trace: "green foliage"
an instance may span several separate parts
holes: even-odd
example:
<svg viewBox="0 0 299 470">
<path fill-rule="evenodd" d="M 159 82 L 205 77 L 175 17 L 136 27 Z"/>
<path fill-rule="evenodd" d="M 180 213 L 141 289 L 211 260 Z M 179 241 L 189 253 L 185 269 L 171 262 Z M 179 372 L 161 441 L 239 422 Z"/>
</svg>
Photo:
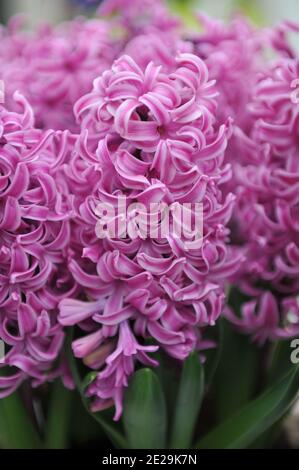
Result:
<svg viewBox="0 0 299 470">
<path fill-rule="evenodd" d="M 15 393 L 4 399 L 0 400 L 0 444 L 2 448 L 9 449 L 38 449 L 42 447 L 42 444 L 39 436 L 35 428 L 34 422 L 28 414 L 18 392 Z"/>
<path fill-rule="evenodd" d="M 289 371 L 274 385 L 268 388 L 264 393 L 254 400 L 249 403 L 240 410 L 219 425 L 206 436 L 197 443 L 196 447 L 200 449 L 240 449 L 248 447 L 275 423 L 283 417 L 292 405 L 297 397 L 299 385 L 299 366 L 291 366 Z"/>
<path fill-rule="evenodd" d="M 204 372 L 197 353 L 192 353 L 184 364 L 181 376 L 180 385 L 174 412 L 174 418 L 170 443 L 172 448 L 189 448 L 192 443 L 192 439 L 203 397 L 204 389 Z"/>
<path fill-rule="evenodd" d="M 127 438 L 130 448 L 139 449 L 148 449 L 152 448 L 159 449 L 165 448 L 166 440 L 166 425 L 167 421 L 165 400 L 162 388 L 157 376 L 151 369 L 141 369 L 132 377 L 126 396 L 123 420 Z"/>
</svg>

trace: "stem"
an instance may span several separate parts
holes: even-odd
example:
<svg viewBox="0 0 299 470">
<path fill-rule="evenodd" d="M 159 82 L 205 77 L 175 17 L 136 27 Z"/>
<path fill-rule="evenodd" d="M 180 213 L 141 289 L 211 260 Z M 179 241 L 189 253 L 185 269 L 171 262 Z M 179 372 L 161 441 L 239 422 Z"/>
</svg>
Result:
<svg viewBox="0 0 299 470">
<path fill-rule="evenodd" d="M 0 443 L 2 448 L 11 449 L 37 449 L 42 447 L 41 441 L 37 432 L 27 412 L 21 399 L 17 392 L 4 399 L 0 400 Z"/>
<path fill-rule="evenodd" d="M 71 392 L 64 387 L 61 382 L 57 380 L 53 383 L 52 394 L 48 414 L 46 428 L 45 447 L 49 449 L 64 449 L 68 447 L 69 435 L 69 427 L 71 415 L 71 410 L 72 396 Z"/>
</svg>

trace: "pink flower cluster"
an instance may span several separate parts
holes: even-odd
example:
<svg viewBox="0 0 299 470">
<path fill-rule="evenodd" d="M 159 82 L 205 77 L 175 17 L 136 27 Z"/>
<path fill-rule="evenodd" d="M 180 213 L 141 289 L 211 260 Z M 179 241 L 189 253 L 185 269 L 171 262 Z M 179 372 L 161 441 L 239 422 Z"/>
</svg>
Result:
<svg viewBox="0 0 299 470">
<path fill-rule="evenodd" d="M 82 95 L 90 90 L 93 80 L 112 64 L 121 47 L 121 41 L 113 38 L 112 32 L 108 22 L 97 19 L 87 21 L 81 18 L 55 27 L 43 25 L 36 32 L 24 34 L 21 29 L 24 21 L 20 16 L 11 20 L 7 28 L 3 28 L 0 32 L 0 74 L 6 85 L 6 103 L 13 106 L 13 94 L 17 90 L 23 94 L 29 101 L 34 110 L 37 126 L 41 128 L 66 129 L 76 132 L 78 128 L 74 119 L 72 109 L 74 104 Z"/>
<path fill-rule="evenodd" d="M 9 366 L 9 376 L 0 376 L 0 397 L 5 396 L 15 390 L 27 377 L 31 377 L 33 386 L 37 386 L 62 374 L 67 385 L 72 385 L 65 361 L 60 354 L 64 338 L 64 332 L 58 321 L 58 304 L 60 299 L 74 292 L 75 285 L 66 268 L 66 262 L 70 237 L 70 226 L 71 208 L 68 201 L 64 196 L 64 182 L 60 180 L 57 170 L 57 157 L 62 150 L 61 145 L 69 139 L 69 135 L 35 129 L 32 108 L 20 94 L 15 93 L 14 98 L 21 110 L 19 113 L 7 111 L 4 107 L 0 108 L 0 239 L 0 337 L 7 345 L 4 367 Z"/>
<path fill-rule="evenodd" d="M 299 333 L 298 275 L 299 271 L 298 206 L 298 107 L 291 99 L 293 78 L 298 78 L 298 64 L 287 39 L 287 30 L 298 28 L 290 22 L 275 30 L 258 32 L 242 18 L 236 19 L 228 26 L 200 15 L 206 31 L 191 35 L 180 30 L 178 22 L 159 0 L 147 0 L 140 15 L 138 2 L 132 1 L 120 15 L 108 20 L 76 20 L 55 28 L 44 26 L 32 34 L 22 32 L 16 19 L 1 31 L 0 54 L 0 77 L 6 85 L 6 104 L 0 107 L 0 337 L 7 347 L 0 379 L 0 397 L 11 393 L 27 378 L 34 387 L 61 375 L 67 387 L 73 386 L 64 351 L 64 337 L 70 328 L 74 328 L 73 354 L 97 375 L 86 391 L 94 411 L 116 406 L 115 420 L 121 416 L 124 390 L 137 367 L 159 365 L 154 354 L 160 347 L 175 360 L 184 361 L 193 350 L 201 351 L 213 346 L 208 333 L 225 310 L 225 288 L 229 280 L 253 299 L 244 304 L 240 317 L 230 310 L 226 315 L 239 328 L 259 341 L 288 337 Z M 117 206 L 120 197 L 125 197 L 127 203 L 141 203 L 147 207 L 152 203 L 201 203 L 203 208 L 203 239 L 201 247 L 188 251 L 183 240 L 172 235 L 162 238 L 98 238 L 96 207 L 99 202 Z M 122 1 L 107 0 L 100 11 L 106 14 L 122 8 Z M 270 47 L 279 57 L 274 63 L 263 60 L 264 50 Z"/>
<path fill-rule="evenodd" d="M 299 169 L 298 162 L 299 110 L 297 100 L 299 71 L 298 62 L 295 57 L 289 57 L 285 54 L 260 71 L 252 91 L 252 96 L 246 109 L 252 122 L 247 131 L 236 127 L 234 139 L 234 150 L 242 156 L 243 161 L 234 164 L 238 198 L 235 217 L 238 222 L 238 235 L 245 248 L 247 261 L 244 265 L 239 285 L 244 292 L 256 299 L 244 305 L 241 319 L 234 319 L 235 323 L 262 343 L 266 340 L 297 336 L 299 332 L 299 305 L 296 298 L 299 292 L 298 274 L 299 270 L 299 213 L 298 209 L 299 195 Z"/>
<path fill-rule="evenodd" d="M 70 270 L 78 283 L 84 287 L 88 302 L 76 299 L 64 299 L 60 304 L 60 324 L 67 326 L 79 324 L 90 334 L 75 341 L 73 347 L 75 356 L 81 358 L 100 373 L 88 389 L 88 395 L 94 396 L 93 409 L 98 410 L 110 406 L 112 399 L 117 405 L 116 419 L 120 416 L 123 389 L 137 362 L 152 366 L 156 363 L 146 353 L 156 351 L 159 345 L 172 357 L 183 361 L 193 349 L 202 349 L 210 345 L 202 337 L 203 328 L 214 324 L 221 313 L 223 305 L 223 280 L 238 268 L 238 258 L 231 259 L 226 245 L 228 233 L 226 225 L 230 217 L 234 198 L 230 195 L 223 199 L 220 187 L 226 181 L 227 171 L 222 162 L 230 133 L 230 123 L 219 126 L 215 123 L 216 95 L 213 82 L 209 81 L 207 69 L 203 61 L 194 55 L 185 53 L 177 56 L 176 65 L 172 73 L 167 74 L 151 62 L 142 70 L 130 56 L 123 56 L 94 83 L 93 91 L 79 100 L 74 109 L 82 130 L 76 151 L 70 164 L 74 175 L 80 167 L 81 175 L 86 175 L 86 184 L 80 188 L 78 198 L 79 204 L 75 230 L 81 235 L 84 255 L 88 263 L 81 259 L 71 261 Z M 97 240 L 94 231 L 96 220 L 93 209 L 98 201 L 116 204 L 120 196 L 126 196 L 128 202 L 140 202 L 147 206 L 154 202 L 202 202 L 204 207 L 204 240 L 201 249 L 187 252 L 182 241 L 170 235 L 167 239 L 143 239 Z M 146 339 L 154 340 L 154 346 L 143 345 Z M 136 337 L 142 338 L 142 344 L 138 343 Z"/>
<path fill-rule="evenodd" d="M 298 150 L 298 97 L 299 71 L 298 60 L 289 40 L 288 33 L 299 31 L 299 26 L 289 21 L 269 30 L 257 30 L 242 18 L 235 18 L 228 26 L 200 14 L 199 18 L 205 27 L 205 32 L 191 38 L 199 55 L 204 58 L 210 73 L 217 83 L 217 89 L 220 93 L 219 112 L 220 119 L 230 115 L 234 121 L 234 129 L 226 153 L 226 160 L 232 166 L 232 177 L 223 192 L 231 191 L 237 196 L 232 225 L 232 237 L 236 253 L 243 253 L 246 259 L 232 282 L 251 299 L 243 304 L 239 313 L 228 311 L 228 318 L 242 331 L 251 335 L 257 342 L 287 338 L 299 335 L 299 304 L 295 298 L 299 294 L 298 273 L 298 197 L 299 193 L 297 156 Z M 267 55 L 273 59 L 265 61 Z"/>
</svg>

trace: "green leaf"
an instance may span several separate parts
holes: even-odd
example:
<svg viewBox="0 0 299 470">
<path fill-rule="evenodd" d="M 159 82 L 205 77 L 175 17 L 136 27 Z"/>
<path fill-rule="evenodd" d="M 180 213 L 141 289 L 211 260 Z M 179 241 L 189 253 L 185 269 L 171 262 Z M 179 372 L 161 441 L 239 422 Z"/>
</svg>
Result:
<svg viewBox="0 0 299 470">
<path fill-rule="evenodd" d="M 299 381 L 299 366 L 292 366 L 286 375 L 273 386 L 269 388 L 261 395 L 225 421 L 196 444 L 196 448 L 203 449 L 240 449 L 249 447 L 253 442 L 283 416 L 284 416 L 295 401 L 298 393 Z"/>
<path fill-rule="evenodd" d="M 155 354 L 155 359 L 158 361 L 159 365 L 155 370 L 163 391 L 165 397 L 167 397 L 166 406 L 167 416 L 173 416 L 176 405 L 177 393 L 178 393 L 179 381 L 181 370 L 180 364 L 176 361 L 175 361 L 163 351 L 160 351 Z"/>
<path fill-rule="evenodd" d="M 198 353 L 192 353 L 185 362 L 182 371 L 173 425 L 170 444 L 171 448 L 186 449 L 190 447 L 194 430 L 202 401 L 204 389 L 204 375 L 203 368 L 201 365 Z"/>
<path fill-rule="evenodd" d="M 52 385 L 52 393 L 48 413 L 45 436 L 46 448 L 51 449 L 64 449 L 68 447 L 69 431 L 71 415 L 72 401 L 72 392 L 66 389 L 58 379 Z"/>
<path fill-rule="evenodd" d="M 223 324 L 224 320 L 221 318 L 213 328 L 213 330 L 217 333 L 214 339 L 216 340 L 217 346 L 204 352 L 206 359 L 204 366 L 205 382 L 206 386 L 212 384 L 214 377 L 218 369 L 220 361 L 222 355 L 223 343 L 223 332 L 224 328 Z"/>
<path fill-rule="evenodd" d="M 286 340 L 284 341 L 280 341 L 274 344 L 271 353 L 270 358 L 270 362 L 268 370 L 267 375 L 268 384 L 270 385 L 276 382 L 278 378 L 282 376 L 285 372 L 286 364 L 290 364 L 290 358 L 291 352 L 290 341 Z"/>
<path fill-rule="evenodd" d="M 0 400 L 0 443 L 2 448 L 9 449 L 37 449 L 42 448 L 42 443 L 33 423 L 28 414 L 18 392 L 16 392 L 8 397 Z"/>
<path fill-rule="evenodd" d="M 73 338 L 73 331 L 72 329 L 68 336 L 67 341 L 67 354 L 69 361 L 72 374 L 78 391 L 81 397 L 82 402 L 86 410 L 94 420 L 95 420 L 99 423 L 106 434 L 116 448 L 122 448 L 124 449 L 128 447 L 127 441 L 123 435 L 119 431 L 116 426 L 112 424 L 109 420 L 105 418 L 103 412 L 97 412 L 95 413 L 91 412 L 88 399 L 85 395 L 85 389 L 91 382 L 95 377 L 95 373 L 91 371 L 82 382 L 78 369 L 77 365 L 76 360 L 73 355 L 71 346 Z"/>
<path fill-rule="evenodd" d="M 247 336 L 237 333 L 228 321 L 222 320 L 223 336 L 222 348 L 220 361 L 215 375 L 213 393 L 214 393 L 216 413 L 218 420 L 221 421 L 235 412 L 248 402 L 254 395 L 256 388 L 257 371 L 259 370 L 259 351 L 257 347 L 251 343 Z"/>
<path fill-rule="evenodd" d="M 165 448 L 166 430 L 166 425 L 167 421 L 166 414 L 166 404 L 161 386 L 157 376 L 152 370 L 145 368 L 135 373 L 131 381 L 126 394 L 123 417 L 124 425 L 130 448 L 137 449 L 160 449 Z"/>
<path fill-rule="evenodd" d="M 91 442 L 102 442 L 104 446 L 107 441 L 107 446 L 109 446 L 109 439 L 103 429 L 93 417 L 91 417 L 90 413 L 87 413 L 85 408 L 82 404 L 82 399 L 77 391 L 73 393 L 72 402 L 72 412 L 70 428 L 71 440 L 76 443 L 76 449 L 89 448 Z"/>
</svg>

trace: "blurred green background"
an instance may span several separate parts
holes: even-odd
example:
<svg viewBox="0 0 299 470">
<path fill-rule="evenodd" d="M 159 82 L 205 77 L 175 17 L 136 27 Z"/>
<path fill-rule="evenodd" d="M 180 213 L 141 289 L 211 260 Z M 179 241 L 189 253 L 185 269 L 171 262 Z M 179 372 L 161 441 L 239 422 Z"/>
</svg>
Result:
<svg viewBox="0 0 299 470">
<path fill-rule="evenodd" d="M 207 13 L 220 18 L 228 18 L 232 12 L 238 10 L 243 12 L 252 18 L 252 20 L 260 24 L 274 24 L 285 18 L 299 19 L 298 0 L 259 0 L 169 0 L 175 8 L 184 13 L 188 22 L 188 16 L 191 18 L 187 11 L 194 6 L 203 10 Z M 17 13 L 27 13 L 32 25 L 42 20 L 48 20 L 54 22 L 70 18 L 83 10 L 80 6 L 80 0 L 1 0 L 0 7 L 1 22 L 6 22 L 9 17 Z"/>
</svg>

